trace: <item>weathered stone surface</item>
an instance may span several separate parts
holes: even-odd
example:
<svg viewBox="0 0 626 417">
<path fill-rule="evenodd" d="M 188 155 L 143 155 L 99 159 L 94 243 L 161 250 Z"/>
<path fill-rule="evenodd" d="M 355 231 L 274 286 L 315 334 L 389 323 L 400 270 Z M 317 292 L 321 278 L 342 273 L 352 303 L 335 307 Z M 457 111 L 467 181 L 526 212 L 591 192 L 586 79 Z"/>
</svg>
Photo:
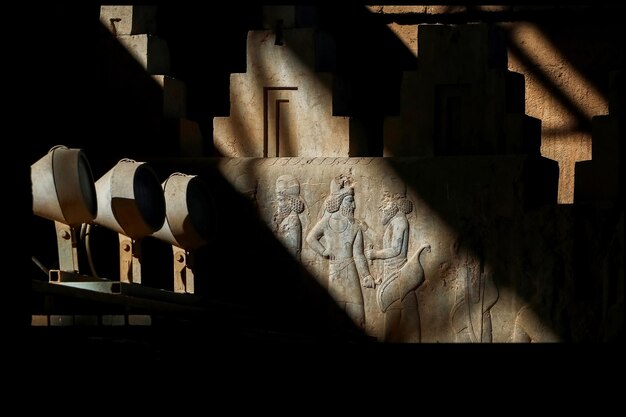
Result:
<svg viewBox="0 0 626 417">
<path fill-rule="evenodd" d="M 230 116 L 214 118 L 214 145 L 222 155 L 231 157 L 322 156 L 350 156 L 356 153 L 358 139 L 350 128 L 350 118 L 332 116 L 332 74 L 315 72 L 316 64 L 316 31 L 312 29 L 289 29 L 283 31 L 282 45 L 276 45 L 276 36 L 270 31 L 252 31 L 248 33 L 247 48 L 247 72 L 230 75 Z"/>
<path fill-rule="evenodd" d="M 165 41 L 155 36 L 144 34 L 138 35 L 123 35 L 116 38 L 129 52 L 146 71 L 149 74 L 169 74 L 170 68 L 169 53 L 169 49 Z"/>
<path fill-rule="evenodd" d="M 574 202 L 575 174 L 575 163 L 591 159 L 592 155 L 590 132 L 582 126 L 591 122 L 592 116 L 607 113 L 607 102 L 592 83 L 585 79 L 556 46 L 537 26 L 531 23 L 517 22 L 504 24 L 509 38 L 509 69 L 524 74 L 526 81 L 526 107 L 528 115 L 541 119 L 542 125 L 542 140 L 541 155 L 558 161 L 561 170 L 559 182 L 559 203 L 570 203 Z M 596 44 L 572 37 L 571 42 L 576 42 L 576 48 L 580 54 L 590 57 L 600 56 L 601 51 Z M 579 30 L 567 28 L 567 32 Z M 588 65 L 594 65 L 591 60 Z"/>
<path fill-rule="evenodd" d="M 538 154 L 540 145 L 540 121 L 524 115 L 523 76 L 506 71 L 506 52 L 501 33 L 484 24 L 459 25 L 419 25 L 419 66 L 416 72 L 405 72 L 403 78 L 400 117 L 385 122 L 384 155 L 389 156 L 411 155 L 418 156 L 461 154 Z"/>
<path fill-rule="evenodd" d="M 380 340 L 407 342 L 504 342 L 513 340 L 517 321 L 519 336 L 526 322 L 517 319 L 521 308 L 528 304 L 534 309 L 537 284 L 525 264 L 511 261 L 527 251 L 535 252 L 535 241 L 523 238 L 528 231 L 541 225 L 545 218 L 526 220 L 527 215 L 556 200 L 557 166 L 553 161 L 522 156 L 486 157 L 388 158 L 238 158 L 217 160 L 220 171 L 234 187 L 254 198 L 259 215 L 294 258 L 300 261 L 355 323 Z M 542 325 L 550 326 L 552 319 L 540 311 Z M 541 182 L 552 182 L 552 188 L 541 192 Z M 255 183 L 253 195 L 249 183 Z"/>
<path fill-rule="evenodd" d="M 543 11 L 558 13 L 558 8 L 567 13 L 584 13 L 585 9 L 597 11 L 599 6 L 556 6 L 552 5 L 500 6 L 478 6 L 472 10 L 465 6 L 456 5 L 452 6 L 435 5 L 431 6 L 367 6 L 372 12 L 403 15 L 414 13 L 440 16 L 443 23 L 462 13 L 505 13 L 512 18 L 511 22 L 505 17 L 499 26 L 506 29 L 508 37 L 509 70 L 523 74 L 526 79 L 526 106 L 528 115 L 542 120 L 542 155 L 558 161 L 560 166 L 559 203 L 570 203 L 574 202 L 575 174 L 575 162 L 590 160 L 592 155 L 591 144 L 591 118 L 596 115 L 607 114 L 606 99 L 598 90 L 598 74 L 615 69 L 619 62 L 615 57 L 623 54 L 614 39 L 623 37 L 622 32 L 618 32 L 615 25 L 607 24 L 600 19 L 596 22 L 586 21 L 586 30 L 581 30 L 578 22 L 558 21 L 559 32 L 549 30 L 557 22 L 529 21 L 515 18 L 516 14 L 527 13 L 540 17 Z M 407 30 L 394 23 L 387 24 L 403 41 L 408 39 Z M 419 24 L 420 19 L 416 17 L 414 21 Z"/>
<path fill-rule="evenodd" d="M 182 118 L 186 117 L 186 106 L 187 100 L 185 83 L 177 79 L 164 75 L 152 75 L 152 78 L 156 81 L 163 91 L 163 117 Z"/>
<path fill-rule="evenodd" d="M 110 30 L 112 34 L 116 36 L 123 35 L 150 34 L 154 33 L 156 29 L 156 6 L 138 5 L 133 6 L 111 5 L 103 5 L 100 9 L 100 20 L 105 27 Z"/>
</svg>

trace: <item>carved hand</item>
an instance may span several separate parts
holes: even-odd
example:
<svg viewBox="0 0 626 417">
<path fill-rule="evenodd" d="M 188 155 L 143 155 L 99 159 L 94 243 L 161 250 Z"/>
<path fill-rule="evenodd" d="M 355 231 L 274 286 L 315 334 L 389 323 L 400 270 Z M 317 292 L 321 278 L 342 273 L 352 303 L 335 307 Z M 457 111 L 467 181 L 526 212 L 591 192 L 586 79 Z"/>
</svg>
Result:
<svg viewBox="0 0 626 417">
<path fill-rule="evenodd" d="M 333 254 L 329 252 L 328 248 L 325 248 L 322 254 L 323 257 L 328 259 L 330 260 L 334 260 L 335 258 Z"/>
<path fill-rule="evenodd" d="M 375 253 L 376 251 L 372 248 L 368 248 L 370 249 L 365 249 L 364 253 L 366 258 L 369 260 L 373 260 L 378 258 L 376 256 Z"/>
<path fill-rule="evenodd" d="M 375 286 L 374 281 L 371 276 L 370 274 L 363 279 L 363 287 L 368 288 L 374 288 Z"/>
</svg>

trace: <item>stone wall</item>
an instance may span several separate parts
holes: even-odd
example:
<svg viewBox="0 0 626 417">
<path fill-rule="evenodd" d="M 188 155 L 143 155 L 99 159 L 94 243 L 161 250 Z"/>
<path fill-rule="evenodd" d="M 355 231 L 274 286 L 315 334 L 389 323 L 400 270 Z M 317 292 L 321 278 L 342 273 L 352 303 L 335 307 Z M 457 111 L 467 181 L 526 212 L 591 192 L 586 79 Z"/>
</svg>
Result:
<svg viewBox="0 0 626 417">
<path fill-rule="evenodd" d="M 362 247 L 354 246 L 354 260 L 357 264 L 368 248 L 389 250 L 395 243 L 383 237 L 404 223 L 408 249 L 405 266 L 399 265 L 398 289 L 391 284 L 393 272 L 384 270 L 385 259 L 363 261 L 366 269 L 359 271 L 365 312 L 365 331 L 379 339 L 385 339 L 385 316 L 381 309 L 389 309 L 386 315 L 405 315 L 406 322 L 394 324 L 402 327 L 395 332 L 388 329 L 387 341 L 462 342 L 510 341 L 512 336 L 516 311 L 538 294 L 516 294 L 516 287 L 537 284 L 522 271 L 522 265 L 510 265 L 506 260 L 522 258 L 529 242 L 519 238 L 522 234 L 515 228 L 524 223 L 522 207 L 548 203 L 555 198 L 548 193 L 538 196 L 528 190 L 536 186 L 526 176 L 526 169 L 537 169 L 545 179 L 557 176 L 547 161 L 534 161 L 524 157 L 434 158 L 433 159 L 325 158 L 306 159 L 302 158 L 258 160 L 245 164 L 259 184 L 256 196 L 259 215 L 269 227 L 280 233 L 284 225 L 276 224 L 277 198 L 275 181 L 281 176 L 290 175 L 300 184 L 300 196 L 305 208 L 299 215 L 302 240 L 295 243 L 301 248 L 300 261 L 332 296 L 329 261 L 315 251 L 308 238 L 317 224 L 323 234 L 323 247 L 337 248 L 331 240 L 341 240 L 341 217 L 337 211 L 337 227 L 328 212 L 327 201 L 342 193 L 331 184 L 338 178 L 346 179 L 354 194 L 354 227 L 362 230 Z M 224 176 L 234 183 L 243 165 L 236 160 L 227 160 L 220 165 Z M 401 206 L 386 226 L 382 224 L 381 207 L 386 204 Z M 364 286 L 367 274 L 382 283 L 370 288 Z M 495 329 L 471 332 L 470 325 Z M 397 297 L 402 297 L 406 305 L 401 313 L 394 310 L 404 307 Z M 417 295 L 416 303 L 411 304 L 412 291 Z M 402 255 L 388 257 L 391 262 Z M 493 177 L 499 178 L 497 182 L 487 180 Z M 384 291 L 397 293 L 386 296 Z"/>
<path fill-rule="evenodd" d="M 278 19 L 264 19 L 265 27 L 248 32 L 245 65 L 230 76 L 230 116 L 204 114 L 214 121 L 214 143 L 222 158 L 175 159 L 174 153 L 150 146 L 141 147 L 162 180 L 174 171 L 198 175 L 208 183 L 218 208 L 210 242 L 197 253 L 196 293 L 222 302 L 248 306 L 252 318 L 272 315 L 291 329 L 307 332 L 306 320 L 321 321 L 324 331 L 351 328 L 382 341 L 431 342 L 503 342 L 611 340 L 623 338 L 623 166 L 612 150 L 619 149 L 614 111 L 606 111 L 604 74 L 623 57 L 623 48 L 610 40 L 617 25 L 601 25 L 596 19 L 607 10 L 589 14 L 591 29 L 575 33 L 588 9 L 415 6 L 370 6 L 370 10 L 395 32 L 422 63 L 413 70 L 405 69 L 403 84 L 398 83 L 399 118 L 395 122 L 397 151 L 386 158 L 362 146 L 362 132 L 352 124 L 354 111 L 379 102 L 369 114 L 382 119 L 395 107 L 372 92 L 393 91 L 394 79 L 371 79 L 372 90 L 361 89 L 365 75 L 354 82 L 345 71 L 359 54 L 320 57 L 330 44 L 312 28 L 317 23 L 309 8 L 276 7 Z M 154 95 L 147 98 L 151 117 L 183 118 L 187 110 L 180 83 L 164 75 L 143 74 L 149 67 L 149 43 L 116 42 L 119 36 L 150 38 L 139 33 L 152 23 L 132 17 L 123 32 L 104 36 L 120 55 L 123 43 L 147 59 L 131 66 L 152 84 Z M 465 126 L 468 144 L 461 146 L 440 142 L 439 132 L 455 123 L 436 123 L 438 85 L 446 98 L 457 99 L 473 115 Z M 589 175 L 582 191 L 587 204 L 556 204 L 572 201 L 567 167 L 589 156 L 582 139 L 597 123 L 601 158 L 579 167 Z M 171 258 L 157 256 L 148 248 L 145 255 L 147 285 L 171 280 Z M 73 145 L 97 150 L 110 148 L 115 157 L 131 148 L 79 137 Z M 556 19 L 574 39 L 566 42 L 549 30 L 550 19 Z M 136 118 L 131 106 L 122 109 L 108 126 Z M 137 145 L 145 134 L 127 129 L 113 138 L 121 142 L 130 137 Z M 607 181 L 600 196 L 592 187 L 596 172 L 618 181 Z M 137 85 L 119 76 L 108 79 L 118 92 Z M 492 36 L 484 21 L 499 23 L 505 43 Z M 541 147 L 537 130 L 524 130 L 524 120 L 542 121 Z M 370 52 L 367 46 L 349 44 L 346 37 L 340 51 Z M 416 120 L 415 135 L 421 142 L 404 137 Z M 353 106 L 341 106 L 341 93 L 348 93 Z M 443 105 L 439 113 L 454 114 L 456 107 Z M 172 250 L 159 241 L 146 239 L 159 249 Z M 102 153 L 87 153 L 102 166 Z M 544 36 L 558 43 L 556 55 Z M 114 72 L 117 63 L 107 60 L 105 68 Z M 499 51 L 508 46 L 508 62 Z M 332 82 L 334 63 L 340 76 Z M 127 96 L 142 95 L 134 88 Z M 119 266 L 109 257 L 109 266 Z"/>
<path fill-rule="evenodd" d="M 542 121 L 541 154 L 559 162 L 560 169 L 559 186 L 559 203 L 570 203 L 574 202 L 575 162 L 591 159 L 591 120 L 593 116 L 606 114 L 608 110 L 608 73 L 623 67 L 624 57 L 623 43 L 617 40 L 625 37 L 624 29 L 615 16 L 620 14 L 608 6 L 452 6 L 437 5 L 433 6 L 368 6 L 369 10 L 378 15 L 415 55 L 419 57 L 417 42 L 419 23 L 451 23 L 488 22 L 498 24 L 507 34 L 508 62 L 509 70 L 523 74 L 525 79 L 526 114 Z"/>
</svg>

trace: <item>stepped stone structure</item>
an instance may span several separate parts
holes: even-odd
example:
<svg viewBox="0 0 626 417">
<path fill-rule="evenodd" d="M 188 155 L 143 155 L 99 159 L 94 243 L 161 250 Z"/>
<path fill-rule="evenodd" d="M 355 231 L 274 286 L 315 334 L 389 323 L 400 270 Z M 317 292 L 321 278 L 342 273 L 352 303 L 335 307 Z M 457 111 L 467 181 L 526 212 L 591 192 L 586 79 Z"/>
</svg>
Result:
<svg viewBox="0 0 626 417">
<path fill-rule="evenodd" d="M 270 25 L 277 21 L 283 22 L 280 30 L 261 30 L 249 31 L 247 39 L 247 72 L 232 74 L 230 80 L 230 116 L 214 118 L 214 145 L 223 156 L 233 157 L 326 156 L 350 156 L 358 153 L 359 136 L 350 117 L 333 116 L 333 77 L 331 73 L 315 71 L 319 66 L 318 44 L 324 41 L 323 35 L 313 28 L 298 28 L 288 27 L 294 23 L 293 7 L 272 8 L 266 20 Z"/>
<path fill-rule="evenodd" d="M 468 154 L 538 154 L 540 146 L 540 120 L 524 115 L 524 79 L 522 75 L 507 70 L 506 50 L 502 36 L 495 26 L 480 24 L 460 25 L 420 25 L 418 40 L 418 68 L 415 72 L 406 70 L 403 77 L 401 103 L 401 116 L 386 119 L 384 138 L 385 156 L 411 155 L 418 156 Z"/>
<path fill-rule="evenodd" d="M 519 225 L 528 223 L 526 211 L 556 202 L 558 165 L 539 156 L 539 120 L 524 115 L 524 77 L 506 70 L 506 52 L 492 26 L 475 24 L 454 26 L 422 25 L 419 31 L 419 67 L 415 73 L 406 72 L 403 85 L 403 114 L 399 120 L 390 121 L 385 132 L 385 157 L 352 158 L 348 119 L 332 117 L 330 82 L 315 70 L 314 29 L 287 29 L 248 32 L 248 71 L 231 76 L 231 116 L 214 119 L 215 145 L 225 157 L 216 162 L 225 178 L 242 194 L 251 198 L 259 215 L 291 255 L 320 284 L 355 326 L 384 342 L 486 342 L 523 341 L 519 310 L 532 311 L 527 300 L 507 288 L 525 287 L 521 265 L 509 265 L 505 260 L 530 249 Z M 277 8 L 266 22 L 270 27 L 280 21 L 289 27 L 295 20 L 292 8 Z M 559 340 L 548 329 L 543 341 Z"/>
<path fill-rule="evenodd" d="M 419 24 L 414 35 L 394 27 L 417 58 L 417 68 L 403 73 L 398 117 L 387 117 L 382 133 L 378 123 L 397 102 L 367 110 L 372 124 L 356 123 L 363 106 L 353 106 L 369 76 L 351 78 L 344 64 L 362 52 L 349 55 L 352 38 L 329 29 L 329 14 L 318 21 L 312 6 L 265 6 L 262 21 L 246 34 L 246 71 L 229 74 L 230 113 L 210 113 L 205 121 L 213 122 L 214 157 L 200 157 L 202 142 L 196 123 L 187 120 L 186 84 L 170 76 L 168 45 L 155 36 L 156 10 L 149 6 L 102 6 L 100 17 L 114 48 L 128 48 L 126 69 L 135 70 L 154 87 L 146 99 L 146 136 L 165 135 L 177 150 L 144 146 L 156 156 L 146 159 L 161 179 L 174 172 L 190 173 L 204 181 L 211 196 L 211 210 L 201 208 L 212 234 L 195 255 L 193 295 L 209 299 L 208 320 L 192 330 L 210 333 L 212 343 L 242 333 L 247 340 L 292 332 L 322 331 L 323 337 L 358 333 L 366 339 L 392 343 L 476 343 L 623 340 L 623 162 L 620 151 L 623 138 L 623 85 L 620 71 L 611 76 L 613 94 L 608 114 L 593 118 L 594 159 L 576 164 L 576 198 L 574 204 L 558 204 L 559 162 L 541 155 L 541 120 L 527 115 L 531 101 L 526 100 L 525 76 L 511 71 L 501 25 L 477 23 L 461 24 Z M 150 266 L 155 284 L 164 270 L 161 241 L 146 239 L 145 266 Z M 77 311 L 62 317 L 46 312 L 45 304 L 33 317 L 33 325 L 75 324 L 85 320 Z M 456 15 L 471 6 L 411 6 L 420 19 L 436 22 L 430 13 Z M 101 325 L 141 324 L 141 316 L 120 315 L 101 316 Z M 370 81 L 397 86 L 401 67 L 380 65 L 389 71 Z M 333 68 L 334 40 L 347 58 Z M 360 31 L 390 22 L 364 19 Z M 189 194 L 186 204 L 202 207 L 197 196 Z M 362 147 L 366 132 L 369 149 L 385 150 L 366 153 Z M 480 7 L 466 17 L 483 16 Z M 380 6 L 380 11 L 393 10 L 400 6 Z M 504 13 L 502 6 L 493 6 L 494 13 Z M 346 94 L 348 106 L 337 99 Z M 319 8 L 320 13 L 338 10 Z M 132 80 L 117 89 L 134 85 Z"/>
<path fill-rule="evenodd" d="M 182 156 L 201 156 L 203 146 L 201 133 L 197 123 L 186 118 L 187 114 L 186 86 L 184 82 L 168 75 L 170 71 L 170 60 L 169 51 L 166 41 L 154 35 L 156 28 L 156 14 L 157 6 L 110 6 L 101 6 L 100 21 L 109 30 L 111 35 L 126 49 L 152 78 L 160 89 L 161 93 L 159 99 L 162 108 L 153 117 L 152 122 L 156 125 L 145 129 L 153 128 L 164 142 L 174 142 L 178 145 L 171 150 Z"/>
</svg>

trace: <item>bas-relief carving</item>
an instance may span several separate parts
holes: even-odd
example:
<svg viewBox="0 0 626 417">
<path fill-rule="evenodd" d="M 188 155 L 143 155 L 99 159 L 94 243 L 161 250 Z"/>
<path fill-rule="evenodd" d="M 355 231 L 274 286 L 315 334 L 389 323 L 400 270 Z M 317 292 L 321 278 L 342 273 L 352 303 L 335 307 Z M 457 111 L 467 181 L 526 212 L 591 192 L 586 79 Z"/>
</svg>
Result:
<svg viewBox="0 0 626 417">
<path fill-rule="evenodd" d="M 294 258 L 299 261 L 301 260 L 302 242 L 302 225 L 299 216 L 304 210 L 305 206 L 304 202 L 300 195 L 300 185 L 297 179 L 292 175 L 287 174 L 277 177 L 275 188 L 275 211 L 273 217 L 273 229 L 275 234 L 281 242 Z"/>
<path fill-rule="evenodd" d="M 499 296 L 498 290 L 494 283 L 490 266 L 479 256 L 472 252 L 476 245 L 468 246 L 468 240 L 462 240 L 454 250 L 457 264 L 456 273 L 456 282 L 454 294 L 454 304 L 450 312 L 450 324 L 454 333 L 456 342 L 471 343 L 492 343 L 492 320 L 490 311 L 497 301 Z"/>
<path fill-rule="evenodd" d="M 376 279 L 377 288 L 376 295 L 377 304 L 384 316 L 384 327 L 382 340 L 390 342 L 421 342 L 421 326 L 416 290 L 424 282 L 425 276 L 420 257 L 424 251 L 431 252 L 430 244 L 423 245 L 409 260 L 407 259 L 410 233 L 407 215 L 413 211 L 413 204 L 406 196 L 406 187 L 398 178 L 387 178 L 383 191 L 382 203 L 379 209 L 384 230 L 382 249 L 377 250 L 370 248 L 365 251 L 366 258 L 372 261 L 377 260 L 383 260 L 383 269 L 382 276 Z"/>
<path fill-rule="evenodd" d="M 361 286 L 373 289 L 375 285 L 364 254 L 364 244 L 362 223 L 354 217 L 356 206 L 354 198 L 355 191 L 352 185 L 352 177 L 341 175 L 332 180 L 330 184 L 330 194 L 324 203 L 324 208 L 321 219 L 315 224 L 307 235 L 306 242 L 318 255 L 328 260 L 328 291 L 337 304 L 341 307 L 358 327 L 365 329 L 365 312 L 364 301 Z M 320 243 L 323 237 L 324 244 Z"/>
<path fill-rule="evenodd" d="M 262 216 L 288 251 L 306 267 L 312 275 L 323 281 L 330 295 L 352 320 L 369 334 L 390 342 L 450 341 L 465 342 L 492 342 L 491 315 L 499 296 L 489 266 L 483 261 L 479 244 L 469 238 L 476 233 L 470 233 L 452 244 L 453 237 L 427 206 L 417 213 L 411 200 L 418 201 L 420 196 L 408 197 L 404 179 L 395 183 L 374 160 L 354 158 L 268 158 L 255 163 L 251 169 L 257 173 L 257 180 L 248 175 L 243 178 L 256 186 L 242 186 L 242 173 L 229 170 L 238 190 L 255 190 L 246 194 L 259 200 Z M 433 242 L 437 244 L 437 252 L 431 260 L 449 265 L 444 281 L 424 265 Z M 274 169 L 283 174 L 257 189 L 258 181 Z M 343 175 L 333 166 L 350 162 L 349 175 Z M 442 322 L 435 311 L 426 313 L 425 308 L 443 312 Z M 326 185 L 329 178 L 333 178 L 330 182 L 330 196 Z M 381 194 L 382 201 L 371 198 Z M 291 166 L 298 167 L 298 173 L 293 172 Z M 366 220 L 374 226 L 368 228 Z M 435 317 L 437 324 L 430 322 Z"/>
</svg>

